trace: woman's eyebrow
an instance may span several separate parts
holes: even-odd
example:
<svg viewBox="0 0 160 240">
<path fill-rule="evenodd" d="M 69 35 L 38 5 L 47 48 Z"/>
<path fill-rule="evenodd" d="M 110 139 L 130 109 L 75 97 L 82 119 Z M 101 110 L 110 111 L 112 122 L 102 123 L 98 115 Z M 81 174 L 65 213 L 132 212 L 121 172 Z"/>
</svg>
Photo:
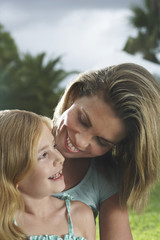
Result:
<svg viewBox="0 0 160 240">
<path fill-rule="evenodd" d="M 82 110 L 85 115 L 87 119 L 88 123 L 89 126 L 92 127 L 92 124 L 90 119 L 87 113 L 83 107 L 82 106 Z"/>
</svg>

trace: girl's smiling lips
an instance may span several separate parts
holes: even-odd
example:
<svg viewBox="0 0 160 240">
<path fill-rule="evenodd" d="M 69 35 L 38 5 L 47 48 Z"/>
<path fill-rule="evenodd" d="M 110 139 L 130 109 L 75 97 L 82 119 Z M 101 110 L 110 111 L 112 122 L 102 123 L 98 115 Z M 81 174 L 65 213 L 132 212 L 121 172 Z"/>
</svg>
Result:
<svg viewBox="0 0 160 240">
<path fill-rule="evenodd" d="M 65 142 L 65 146 L 68 151 L 72 153 L 76 153 L 80 152 L 72 143 L 68 135 L 66 135 Z"/>
<path fill-rule="evenodd" d="M 47 179 L 53 180 L 56 180 L 64 178 L 63 177 L 62 168 L 60 171 L 55 174 L 54 174 Z"/>
</svg>

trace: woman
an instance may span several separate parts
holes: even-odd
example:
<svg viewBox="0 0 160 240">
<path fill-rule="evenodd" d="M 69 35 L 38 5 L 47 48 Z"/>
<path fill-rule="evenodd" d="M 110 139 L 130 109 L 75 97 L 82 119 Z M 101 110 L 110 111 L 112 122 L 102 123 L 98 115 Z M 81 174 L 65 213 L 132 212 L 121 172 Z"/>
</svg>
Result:
<svg viewBox="0 0 160 240">
<path fill-rule="evenodd" d="M 132 237 L 129 225 L 128 212 L 129 205 L 135 210 L 140 211 L 145 208 L 150 190 L 158 178 L 160 154 L 160 85 L 148 71 L 141 66 L 131 63 L 125 63 L 100 70 L 88 72 L 80 75 L 70 86 L 65 92 L 55 111 L 54 118 L 54 124 L 57 126 L 54 132 L 58 149 L 66 159 L 64 166 L 64 174 L 66 186 L 66 193 L 72 194 L 73 199 L 84 202 L 92 208 L 96 216 L 99 210 L 100 222 L 100 240 L 131 240 Z"/>
</svg>

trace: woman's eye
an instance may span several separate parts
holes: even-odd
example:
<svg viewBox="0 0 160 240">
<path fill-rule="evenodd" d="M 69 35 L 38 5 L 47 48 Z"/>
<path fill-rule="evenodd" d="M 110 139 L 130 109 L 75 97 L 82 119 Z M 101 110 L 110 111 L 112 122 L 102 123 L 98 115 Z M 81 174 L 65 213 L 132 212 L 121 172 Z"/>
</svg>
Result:
<svg viewBox="0 0 160 240">
<path fill-rule="evenodd" d="M 86 127 L 88 127 L 88 124 L 85 119 L 83 115 L 79 115 L 79 120 L 82 125 Z"/>
<path fill-rule="evenodd" d="M 46 152 L 45 152 L 41 155 L 40 155 L 39 159 L 43 159 L 47 157 L 48 153 Z"/>
<path fill-rule="evenodd" d="M 96 139 L 97 143 L 101 146 L 106 147 L 110 147 L 110 145 L 108 144 L 109 143 L 99 137 L 97 135 Z"/>
</svg>

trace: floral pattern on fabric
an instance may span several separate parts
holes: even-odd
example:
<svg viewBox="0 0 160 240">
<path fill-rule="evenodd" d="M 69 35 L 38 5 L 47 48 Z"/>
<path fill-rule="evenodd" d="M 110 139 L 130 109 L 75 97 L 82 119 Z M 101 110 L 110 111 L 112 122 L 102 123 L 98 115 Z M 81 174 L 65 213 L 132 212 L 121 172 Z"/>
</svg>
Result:
<svg viewBox="0 0 160 240">
<path fill-rule="evenodd" d="M 83 237 L 78 237 L 73 234 L 74 235 L 70 234 L 72 235 L 68 234 L 70 235 L 65 235 L 64 238 L 58 237 L 60 236 L 52 235 L 46 235 L 42 236 L 44 235 L 34 236 L 29 236 L 29 240 L 87 240 Z"/>
</svg>

